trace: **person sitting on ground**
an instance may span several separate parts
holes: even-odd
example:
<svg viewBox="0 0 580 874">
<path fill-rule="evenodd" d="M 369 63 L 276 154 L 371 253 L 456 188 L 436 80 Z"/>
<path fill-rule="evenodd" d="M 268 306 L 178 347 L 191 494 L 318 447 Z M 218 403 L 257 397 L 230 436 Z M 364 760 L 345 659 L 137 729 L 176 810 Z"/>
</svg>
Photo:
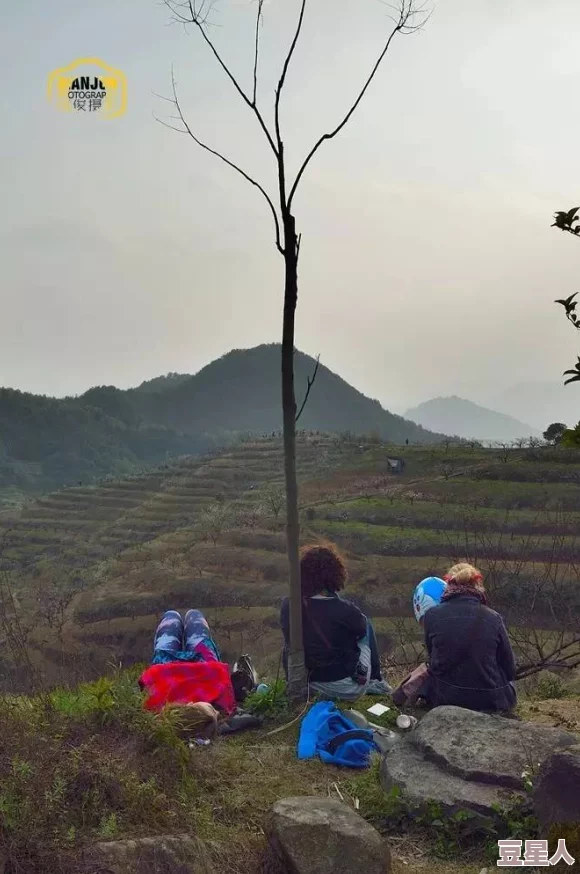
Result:
<svg viewBox="0 0 580 874">
<path fill-rule="evenodd" d="M 427 663 L 422 663 L 407 676 L 394 691 L 392 695 L 393 702 L 397 707 L 412 706 L 418 703 L 419 699 L 428 700 L 428 691 L 429 671 Z M 423 626 L 425 615 L 429 609 L 436 606 L 440 603 L 446 588 L 445 580 L 432 576 L 424 579 L 416 587 L 413 594 L 413 610 L 418 623 Z"/>
<path fill-rule="evenodd" d="M 159 712 L 166 707 L 179 708 L 184 731 L 191 733 L 214 735 L 217 731 L 218 720 L 235 712 L 237 704 L 228 665 L 221 661 L 220 653 L 212 637 L 207 621 L 200 611 L 191 609 L 187 612 L 184 620 L 179 612 L 172 610 L 166 611 L 155 632 L 152 664 L 140 677 L 139 686 L 149 694 L 144 704 L 146 709 Z"/>
<path fill-rule="evenodd" d="M 339 596 L 344 587 L 347 577 L 346 563 L 334 545 L 306 546 L 301 553 L 301 570 L 303 633 L 306 666 L 308 673 L 310 691 L 325 697 L 354 700 L 364 694 L 384 695 L 391 693 L 391 688 L 382 677 L 376 635 L 369 620 L 353 603 Z M 289 599 L 285 598 L 282 603 L 280 620 L 284 636 L 284 668 L 288 676 L 288 655 L 290 647 L 290 630 Z"/>
<path fill-rule="evenodd" d="M 423 617 L 426 646 L 429 658 L 428 702 L 431 706 L 454 705 L 477 711 L 508 713 L 514 709 L 517 699 L 514 682 L 516 667 L 512 649 L 504 623 L 500 615 L 488 607 L 482 574 L 470 564 L 461 563 L 452 567 L 444 577 L 447 585 L 440 604 L 429 609 Z"/>
</svg>

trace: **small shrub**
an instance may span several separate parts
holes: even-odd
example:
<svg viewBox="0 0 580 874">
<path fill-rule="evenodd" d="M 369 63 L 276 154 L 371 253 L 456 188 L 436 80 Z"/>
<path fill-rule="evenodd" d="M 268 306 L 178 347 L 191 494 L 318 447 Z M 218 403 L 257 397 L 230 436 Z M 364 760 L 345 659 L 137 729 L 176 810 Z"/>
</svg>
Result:
<svg viewBox="0 0 580 874">
<path fill-rule="evenodd" d="M 561 699 L 569 697 L 569 692 L 565 685 L 559 677 L 555 675 L 545 675 L 540 678 L 536 684 L 533 697 L 540 700 L 551 699 Z"/>
<path fill-rule="evenodd" d="M 261 693 L 256 691 L 250 694 L 244 702 L 244 706 L 250 713 L 270 719 L 283 719 L 290 715 L 290 705 L 286 695 L 286 683 L 284 679 L 279 679 L 271 684 L 267 692 Z"/>
<path fill-rule="evenodd" d="M 113 840 L 117 837 L 119 830 L 119 825 L 116 813 L 112 813 L 102 819 L 99 829 L 99 836 L 104 840 Z"/>
</svg>

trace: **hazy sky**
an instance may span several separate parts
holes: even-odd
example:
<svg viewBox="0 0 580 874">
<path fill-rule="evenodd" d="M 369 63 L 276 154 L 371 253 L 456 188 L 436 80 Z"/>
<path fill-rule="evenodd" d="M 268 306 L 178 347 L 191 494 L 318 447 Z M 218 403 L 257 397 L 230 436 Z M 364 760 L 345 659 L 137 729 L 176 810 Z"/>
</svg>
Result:
<svg viewBox="0 0 580 874">
<path fill-rule="evenodd" d="M 577 355 L 577 339 L 552 299 L 580 287 L 580 242 L 548 228 L 552 212 L 579 202 L 580 3 L 570 0 L 439 0 L 424 31 L 397 39 L 368 96 L 341 138 L 325 145 L 304 178 L 295 206 L 302 242 L 296 344 L 385 405 L 398 410 L 439 394 L 455 393 L 481 401 L 522 380 L 556 381 Z M 274 187 L 274 167 L 256 124 L 195 33 L 170 25 L 167 7 L 152 0 L 100 0 L 99 4 L 31 1 L 5 7 L 0 47 L 2 62 L 1 262 L 0 384 L 56 395 L 79 392 L 96 383 L 129 386 L 165 371 L 193 372 L 227 350 L 280 338 L 283 264 L 272 244 L 270 217 L 260 195 L 190 140 L 157 124 L 171 110 L 153 92 L 169 94 L 171 63 L 192 129 Z M 303 38 L 289 76 L 282 116 L 290 165 L 294 170 L 315 137 L 338 119 L 380 50 L 389 9 L 378 0 L 309 0 Z M 94 114 L 61 114 L 45 99 L 46 77 L 51 69 L 92 54 L 125 71 L 129 87 L 128 113 L 108 122 Z M 250 0 L 217 0 L 212 36 L 248 88 L 251 83 L 253 4 Z M 266 113 L 300 0 L 268 0 L 262 34 L 262 104 Z"/>
</svg>

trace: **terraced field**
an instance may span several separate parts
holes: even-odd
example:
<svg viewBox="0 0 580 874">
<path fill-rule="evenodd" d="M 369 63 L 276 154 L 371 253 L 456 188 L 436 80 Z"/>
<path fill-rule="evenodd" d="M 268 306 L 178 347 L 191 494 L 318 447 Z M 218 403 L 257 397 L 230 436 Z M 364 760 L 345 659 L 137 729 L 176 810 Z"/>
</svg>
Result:
<svg viewBox="0 0 580 874">
<path fill-rule="evenodd" d="M 279 438 L 248 441 L 223 454 L 204 458 L 185 458 L 152 472 L 92 488 L 68 488 L 0 517 L 0 531 L 3 605 L 0 620 L 7 652 L 16 624 L 32 646 L 33 662 L 50 678 L 98 675 L 111 661 L 128 663 L 148 659 L 152 633 L 159 614 L 169 606 L 184 609 L 194 604 L 206 610 L 227 658 L 248 649 L 261 664 L 275 671 L 279 657 L 278 604 L 286 589 L 282 447 Z M 395 658 L 412 657 L 420 636 L 410 616 L 410 593 L 415 583 L 428 573 L 441 573 L 455 560 L 468 559 L 482 566 L 495 604 L 506 614 L 523 659 L 548 657 L 558 634 L 570 636 L 579 625 L 580 540 L 580 454 L 527 448 L 508 453 L 469 447 L 400 448 L 321 435 L 303 435 L 298 447 L 303 542 L 327 537 L 339 543 L 350 558 L 350 595 L 376 620 L 383 647 Z M 404 474 L 391 474 L 388 459 L 394 455 L 405 459 Z M 6 683 L 15 676 L 5 655 Z M 521 629 L 531 629 L 537 638 L 522 636 Z"/>
</svg>

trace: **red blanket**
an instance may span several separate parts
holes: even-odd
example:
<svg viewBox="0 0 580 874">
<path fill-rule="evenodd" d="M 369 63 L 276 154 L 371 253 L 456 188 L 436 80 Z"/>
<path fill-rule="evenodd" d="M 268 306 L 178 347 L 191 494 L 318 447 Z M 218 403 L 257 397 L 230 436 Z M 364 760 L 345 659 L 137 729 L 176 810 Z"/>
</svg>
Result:
<svg viewBox="0 0 580 874">
<path fill-rule="evenodd" d="M 140 685 L 150 694 L 145 703 L 146 709 L 158 711 L 167 703 L 186 703 L 206 702 L 229 715 L 237 709 L 228 665 L 217 661 L 203 662 L 175 662 L 150 666 L 141 676 Z"/>
</svg>

